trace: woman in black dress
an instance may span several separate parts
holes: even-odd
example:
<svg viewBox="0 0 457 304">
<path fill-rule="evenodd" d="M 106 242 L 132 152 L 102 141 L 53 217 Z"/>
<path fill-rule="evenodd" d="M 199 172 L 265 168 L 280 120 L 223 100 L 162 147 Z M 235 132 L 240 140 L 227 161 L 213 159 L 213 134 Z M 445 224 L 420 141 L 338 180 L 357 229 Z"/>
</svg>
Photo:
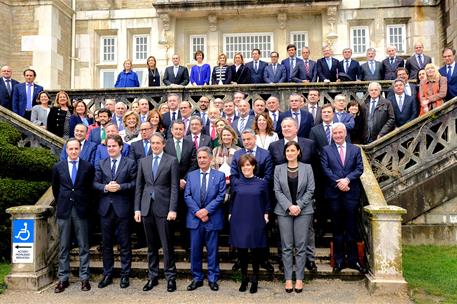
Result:
<svg viewBox="0 0 457 304">
<path fill-rule="evenodd" d="M 241 53 L 237 52 L 234 56 L 234 64 L 230 66 L 232 78 L 232 84 L 249 84 L 251 81 L 251 77 L 249 68 L 248 68 L 244 65 L 244 61 L 243 56 Z"/>
<path fill-rule="evenodd" d="M 268 216 L 270 209 L 268 194 L 269 190 L 267 181 L 254 175 L 255 168 L 257 163 L 254 157 L 249 154 L 245 154 L 240 157 L 238 164 L 239 169 L 242 174 L 239 179 L 232 179 L 232 185 L 231 202 L 229 212 L 231 245 L 237 249 L 241 272 L 242 280 L 239 292 L 246 292 L 249 281 L 247 275 L 248 260 L 249 258 L 248 251 L 250 248 L 252 261 L 253 275 L 251 282 L 250 293 L 257 293 L 258 281 L 259 265 L 262 258 L 262 254 L 267 245 L 266 225 L 268 222 Z"/>
<path fill-rule="evenodd" d="M 364 122 L 363 117 L 360 110 L 360 106 L 358 102 L 356 101 L 351 101 L 348 105 L 348 112 L 353 116 L 355 124 L 353 129 L 349 132 L 351 143 L 356 144 L 362 144 L 363 142 L 363 136 Z"/>
<path fill-rule="evenodd" d="M 160 75 L 156 65 L 156 60 L 154 56 L 149 56 L 147 59 L 147 71 L 144 76 L 143 78 L 142 85 L 144 87 L 156 87 L 160 86 Z"/>
<path fill-rule="evenodd" d="M 70 135 L 70 128 L 69 123 L 72 113 L 72 109 L 70 99 L 68 95 L 65 91 L 59 91 L 56 96 L 55 100 L 51 109 L 50 110 L 47 121 L 47 129 L 54 134 L 65 139 L 68 139 Z"/>
</svg>

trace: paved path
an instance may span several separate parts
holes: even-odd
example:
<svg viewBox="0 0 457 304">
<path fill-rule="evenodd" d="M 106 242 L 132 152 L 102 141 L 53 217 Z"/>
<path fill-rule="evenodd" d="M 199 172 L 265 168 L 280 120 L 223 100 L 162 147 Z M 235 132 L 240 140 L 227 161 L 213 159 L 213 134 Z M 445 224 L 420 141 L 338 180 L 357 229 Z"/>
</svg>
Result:
<svg viewBox="0 0 457 304">
<path fill-rule="evenodd" d="M 94 304 L 105 304 L 126 303 L 130 304 L 145 303 L 191 303 L 204 304 L 209 303 L 214 304 L 235 303 L 276 304 L 291 303 L 310 304 L 314 303 L 325 304 L 335 303 L 342 304 L 346 303 L 351 304 L 409 304 L 413 303 L 406 295 L 391 295 L 387 297 L 375 297 L 368 294 L 364 281 L 349 282 L 336 279 L 332 280 L 314 280 L 305 285 L 302 294 L 289 294 L 285 293 L 281 282 L 259 281 L 259 290 L 257 294 L 242 293 L 238 292 L 239 283 L 232 281 L 220 281 L 220 291 L 212 292 L 206 284 L 202 287 L 192 292 L 185 291 L 190 280 L 177 280 L 178 290 L 173 293 L 166 292 L 165 280 L 160 280 L 159 285 L 149 292 L 143 292 L 142 287 L 146 281 L 137 279 L 131 279 L 131 286 L 123 291 L 118 287 L 119 279 L 115 280 L 114 284 L 104 289 L 98 289 L 95 282 L 91 282 L 93 289 L 88 292 L 81 292 L 79 283 L 76 279 L 72 279 L 73 284 L 64 292 L 60 294 L 54 294 L 53 289 L 55 284 L 41 292 L 19 291 L 6 290 L 4 294 L 0 295 L 0 303 L 11 304 L 71 304 L 75 303 Z"/>
</svg>

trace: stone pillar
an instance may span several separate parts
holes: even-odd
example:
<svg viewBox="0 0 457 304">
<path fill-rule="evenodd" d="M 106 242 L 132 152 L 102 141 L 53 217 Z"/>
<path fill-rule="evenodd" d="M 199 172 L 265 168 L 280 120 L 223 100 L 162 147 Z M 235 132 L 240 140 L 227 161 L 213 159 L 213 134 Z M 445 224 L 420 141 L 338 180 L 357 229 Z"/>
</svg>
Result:
<svg viewBox="0 0 457 304">
<path fill-rule="evenodd" d="M 15 221 L 25 220 L 29 220 L 33 221 L 33 229 L 27 227 L 32 230 L 33 240 L 33 246 L 31 250 L 31 258 L 23 263 L 12 263 L 11 273 L 7 275 L 6 282 L 9 289 L 35 290 L 39 290 L 53 282 L 53 268 L 48 255 L 49 251 L 48 226 L 48 218 L 52 213 L 53 207 L 47 206 L 39 206 L 33 205 L 31 206 L 21 206 L 9 208 L 5 211 L 11 215 L 12 223 Z M 12 244 L 15 236 L 12 228 Z M 13 247 L 12 252 L 13 255 Z"/>
<path fill-rule="evenodd" d="M 407 291 L 407 282 L 403 279 L 402 266 L 401 226 L 402 220 L 402 214 L 406 213 L 405 209 L 396 206 L 380 205 L 370 205 L 363 208 L 369 217 L 370 225 L 369 223 L 370 249 L 369 255 L 371 271 L 367 276 L 367 286 L 370 293 L 381 294 L 403 293 Z"/>
</svg>

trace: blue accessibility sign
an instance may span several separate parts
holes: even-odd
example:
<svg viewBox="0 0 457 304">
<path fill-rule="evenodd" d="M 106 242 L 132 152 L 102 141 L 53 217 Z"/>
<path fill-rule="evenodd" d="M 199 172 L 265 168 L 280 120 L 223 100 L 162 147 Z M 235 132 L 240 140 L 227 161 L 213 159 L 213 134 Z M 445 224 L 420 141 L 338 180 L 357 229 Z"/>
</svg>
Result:
<svg viewBox="0 0 457 304">
<path fill-rule="evenodd" d="M 13 238 L 12 242 L 15 243 L 33 243 L 34 241 L 34 220 L 30 219 L 17 219 L 13 221 Z"/>
</svg>

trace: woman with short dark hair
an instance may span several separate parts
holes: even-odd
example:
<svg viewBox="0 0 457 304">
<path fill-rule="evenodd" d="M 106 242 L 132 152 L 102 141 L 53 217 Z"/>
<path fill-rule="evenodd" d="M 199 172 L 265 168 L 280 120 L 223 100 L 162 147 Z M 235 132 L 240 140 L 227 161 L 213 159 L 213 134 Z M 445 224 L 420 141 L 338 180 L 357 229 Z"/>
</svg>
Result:
<svg viewBox="0 0 457 304">
<path fill-rule="evenodd" d="M 203 51 L 197 50 L 194 55 L 194 59 L 197 61 L 197 65 L 192 66 L 190 73 L 190 83 L 197 86 L 206 85 L 210 84 L 211 69 L 209 64 L 203 63 L 204 55 Z"/>
</svg>

